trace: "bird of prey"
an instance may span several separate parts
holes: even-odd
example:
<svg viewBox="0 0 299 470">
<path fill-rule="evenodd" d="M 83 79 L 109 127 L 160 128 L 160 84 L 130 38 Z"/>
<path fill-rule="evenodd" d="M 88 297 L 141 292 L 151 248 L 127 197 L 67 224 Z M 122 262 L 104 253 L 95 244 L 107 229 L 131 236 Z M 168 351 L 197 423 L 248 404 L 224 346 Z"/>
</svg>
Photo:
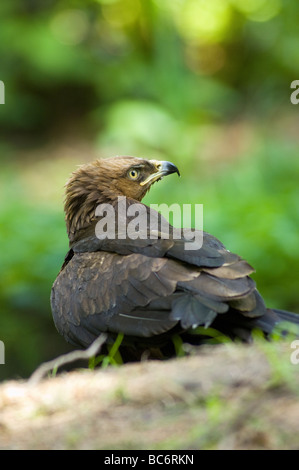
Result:
<svg viewBox="0 0 299 470">
<path fill-rule="evenodd" d="M 103 331 L 108 335 L 108 341 L 113 341 L 120 332 L 124 335 L 123 345 L 139 357 L 146 350 L 159 350 L 164 358 L 173 355 L 173 338 L 178 335 L 183 343 L 202 344 L 205 330 L 216 330 L 232 339 L 238 338 L 250 343 L 253 329 L 260 329 L 267 337 L 280 322 L 299 323 L 299 315 L 284 311 L 267 308 L 250 275 L 254 270 L 245 260 L 227 250 L 219 240 L 205 232 L 193 232 L 201 236 L 202 244 L 198 248 L 190 247 L 190 238 L 174 235 L 173 227 L 157 212 L 140 202 L 154 182 L 161 180 L 164 176 L 180 172 L 175 165 L 166 161 L 147 160 L 129 156 L 122 156 L 99 160 L 82 166 L 73 172 L 66 186 L 65 217 L 69 243 L 69 249 L 60 272 L 52 287 L 51 304 L 54 321 L 59 333 L 69 342 L 76 346 L 87 348 Z M 128 227 L 134 218 L 136 207 L 143 210 L 145 229 L 142 237 L 129 235 Z M 120 200 L 126 210 L 120 215 Z M 112 220 L 114 224 L 109 233 L 108 226 Z M 107 213 L 114 214 L 114 218 L 107 219 Z M 151 223 L 153 219 L 157 223 L 153 230 Z M 170 230 L 165 237 L 165 228 Z"/>
</svg>

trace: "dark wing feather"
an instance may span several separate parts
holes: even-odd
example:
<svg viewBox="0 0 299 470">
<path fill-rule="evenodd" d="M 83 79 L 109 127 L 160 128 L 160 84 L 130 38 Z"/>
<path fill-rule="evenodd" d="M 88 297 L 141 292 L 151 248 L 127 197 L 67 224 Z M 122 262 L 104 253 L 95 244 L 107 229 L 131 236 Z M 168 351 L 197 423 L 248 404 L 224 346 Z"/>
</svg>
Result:
<svg viewBox="0 0 299 470">
<path fill-rule="evenodd" d="M 238 256 L 226 250 L 223 244 L 214 237 L 204 232 L 202 234 L 203 244 L 200 249 L 186 250 L 186 243 L 190 243 L 185 238 L 177 239 L 172 236 L 172 227 L 168 225 L 170 235 L 168 239 L 162 238 L 162 231 L 148 233 L 148 239 L 100 239 L 95 236 L 95 220 L 88 228 L 80 231 L 73 244 L 61 271 L 53 286 L 51 300 L 54 319 L 58 329 L 69 341 L 86 346 L 103 331 L 114 333 L 123 332 L 126 336 L 147 338 L 161 335 L 179 325 L 184 331 L 202 324 L 206 327 L 212 325 L 229 334 L 237 334 L 244 339 L 249 337 L 248 332 L 258 320 L 263 325 L 262 316 L 272 328 L 277 316 L 267 314 L 267 310 L 261 297 L 255 287 L 255 283 L 249 276 L 253 271 L 252 267 Z"/>
<path fill-rule="evenodd" d="M 77 235 L 71 247 L 74 252 L 87 252 L 104 251 L 126 255 L 134 253 L 139 253 L 151 257 L 167 257 L 179 260 L 195 266 L 211 268 L 229 265 L 241 261 L 240 257 L 226 250 L 223 244 L 217 239 L 211 235 L 205 232 L 194 231 L 194 238 L 198 239 L 202 239 L 202 247 L 193 249 L 194 243 L 185 237 L 183 230 L 179 231 L 169 224 L 162 215 L 147 206 L 140 204 L 147 213 L 148 223 L 147 238 L 133 240 L 125 235 L 121 229 L 118 233 L 118 224 L 116 223 L 115 238 L 111 239 L 105 238 L 98 238 L 96 235 L 96 226 L 100 218 L 93 221 L 86 229 L 82 229 Z M 156 220 L 156 225 L 158 229 L 152 230 L 153 220 Z M 116 222 L 118 221 L 118 214 L 116 209 Z M 127 200 L 128 206 L 131 200 Z"/>
<path fill-rule="evenodd" d="M 173 261 L 161 258 L 153 258 L 137 254 L 125 256 L 103 252 L 81 253 L 75 254 L 56 279 L 52 289 L 51 301 L 54 320 L 59 331 L 66 337 L 76 330 L 80 341 L 81 330 L 87 330 L 92 334 L 97 335 L 104 331 L 116 332 L 120 331 L 131 336 L 136 329 L 135 335 L 148 336 L 158 334 L 171 328 L 176 323 L 169 319 L 169 310 L 158 315 L 158 311 L 152 313 L 138 309 L 147 306 L 152 300 L 162 298 L 170 295 L 175 291 L 178 281 L 188 281 L 198 276 L 199 272 L 186 269 L 183 265 L 179 266 Z M 82 343 L 86 344 L 86 340 L 82 338 Z M 155 321 L 151 315 L 156 315 Z"/>
</svg>

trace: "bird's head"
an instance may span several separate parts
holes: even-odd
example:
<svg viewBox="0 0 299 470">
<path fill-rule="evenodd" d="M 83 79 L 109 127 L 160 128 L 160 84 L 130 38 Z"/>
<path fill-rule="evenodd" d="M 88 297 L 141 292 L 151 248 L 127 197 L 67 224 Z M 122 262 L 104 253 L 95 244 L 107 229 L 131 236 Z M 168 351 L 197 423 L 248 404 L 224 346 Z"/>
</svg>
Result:
<svg viewBox="0 0 299 470">
<path fill-rule="evenodd" d="M 120 196 L 124 196 L 137 201 L 141 201 L 154 182 L 158 181 L 167 175 L 174 173 L 179 173 L 178 168 L 173 164 L 167 161 L 147 160 L 140 158 L 128 156 L 119 156 L 92 162 L 81 166 L 76 170 L 72 174 L 66 185 L 65 211 L 67 227 L 69 235 L 79 229 L 88 224 L 93 217 L 97 205 L 102 203 L 113 202 Z"/>
</svg>

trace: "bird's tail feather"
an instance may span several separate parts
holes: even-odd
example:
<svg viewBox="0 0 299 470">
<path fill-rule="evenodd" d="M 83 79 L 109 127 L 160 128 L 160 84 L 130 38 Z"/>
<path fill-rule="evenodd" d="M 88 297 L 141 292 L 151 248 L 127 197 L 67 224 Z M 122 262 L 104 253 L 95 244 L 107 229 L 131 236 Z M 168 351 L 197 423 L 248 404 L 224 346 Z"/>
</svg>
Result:
<svg viewBox="0 0 299 470">
<path fill-rule="evenodd" d="M 294 313 L 292 312 L 281 310 L 276 309 L 272 309 L 273 312 L 278 315 L 280 321 L 284 321 L 289 322 L 295 324 L 299 324 L 299 314 Z"/>
<path fill-rule="evenodd" d="M 278 333 L 278 335 L 283 337 L 291 335 L 292 336 L 299 337 L 299 314 L 287 311 L 275 309 L 270 310 L 270 312 L 279 318 L 278 319 L 273 329 L 273 333 Z"/>
<path fill-rule="evenodd" d="M 259 317 L 251 318 L 245 317 L 238 312 L 232 311 L 224 315 L 219 315 L 212 326 L 223 333 L 233 338 L 239 338 L 246 342 L 250 342 L 252 338 L 251 332 L 256 329 L 260 330 L 268 337 L 272 336 L 273 333 L 280 337 L 285 337 L 289 335 L 293 335 L 299 338 L 299 314 L 275 309 L 267 309 L 264 314 Z"/>
</svg>

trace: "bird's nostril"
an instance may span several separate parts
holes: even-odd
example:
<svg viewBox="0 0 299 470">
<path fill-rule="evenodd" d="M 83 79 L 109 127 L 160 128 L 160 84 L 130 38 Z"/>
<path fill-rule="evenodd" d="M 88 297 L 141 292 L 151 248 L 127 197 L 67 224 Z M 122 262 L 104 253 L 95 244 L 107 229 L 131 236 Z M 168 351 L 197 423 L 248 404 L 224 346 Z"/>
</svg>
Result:
<svg viewBox="0 0 299 470">
<path fill-rule="evenodd" d="M 160 169 L 161 171 L 162 165 L 161 163 L 157 163 L 156 165 L 156 169 L 159 171 Z"/>
</svg>

